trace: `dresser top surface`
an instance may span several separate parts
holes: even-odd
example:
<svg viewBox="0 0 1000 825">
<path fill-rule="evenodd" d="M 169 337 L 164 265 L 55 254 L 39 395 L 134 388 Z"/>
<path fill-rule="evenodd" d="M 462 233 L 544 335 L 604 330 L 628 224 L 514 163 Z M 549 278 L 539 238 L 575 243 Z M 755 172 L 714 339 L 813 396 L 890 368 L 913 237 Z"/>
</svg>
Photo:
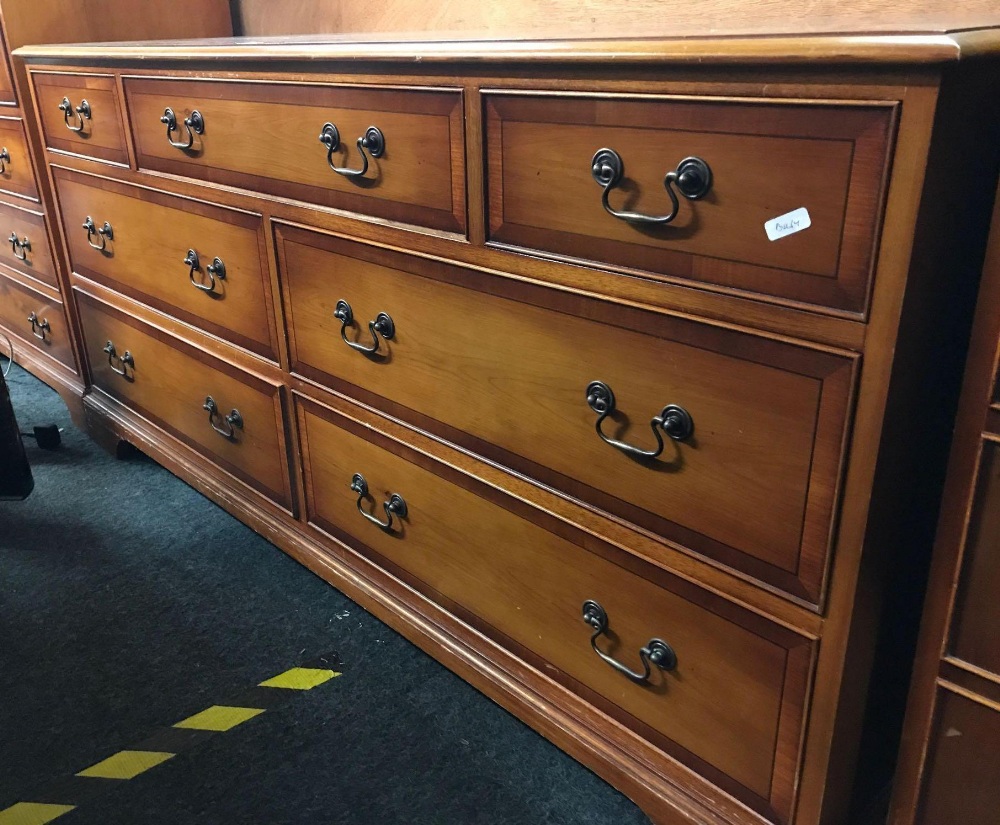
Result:
<svg viewBox="0 0 1000 825">
<path fill-rule="evenodd" d="M 21 47 L 13 53 L 31 62 L 58 61 L 88 62 L 161 60 L 229 63 L 287 61 L 368 61 L 410 63 L 530 63 L 699 64 L 896 63 L 947 63 L 969 58 L 1000 56 L 1000 11 L 991 20 L 975 18 L 981 25 L 965 28 L 949 28 L 945 19 L 928 18 L 921 27 L 905 30 L 889 22 L 862 30 L 832 30 L 837 20 L 820 20 L 808 31 L 779 31 L 772 25 L 769 33 L 754 31 L 750 24 L 712 30 L 711 26 L 677 28 L 675 37 L 635 37 L 498 39 L 467 32 L 360 33 L 214 38 L 130 42 L 35 45 Z"/>
</svg>

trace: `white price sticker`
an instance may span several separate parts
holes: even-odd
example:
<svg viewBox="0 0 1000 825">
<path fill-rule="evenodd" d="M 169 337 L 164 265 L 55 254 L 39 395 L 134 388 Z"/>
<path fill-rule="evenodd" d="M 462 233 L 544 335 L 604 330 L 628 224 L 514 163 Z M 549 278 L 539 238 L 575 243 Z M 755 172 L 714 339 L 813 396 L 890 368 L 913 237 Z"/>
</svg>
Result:
<svg viewBox="0 0 1000 825">
<path fill-rule="evenodd" d="M 764 226 L 768 239 L 773 242 L 789 235 L 808 229 L 811 225 L 811 220 L 807 209 L 802 207 L 766 222 Z"/>
</svg>

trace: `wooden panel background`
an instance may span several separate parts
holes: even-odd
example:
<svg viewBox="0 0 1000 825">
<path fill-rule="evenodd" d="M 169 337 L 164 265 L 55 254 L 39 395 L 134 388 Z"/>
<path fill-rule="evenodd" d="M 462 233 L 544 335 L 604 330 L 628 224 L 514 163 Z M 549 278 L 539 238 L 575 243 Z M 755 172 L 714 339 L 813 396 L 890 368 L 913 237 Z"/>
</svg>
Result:
<svg viewBox="0 0 1000 825">
<path fill-rule="evenodd" d="M 348 32 L 445 33 L 480 34 L 492 37 L 641 36 L 695 36 L 743 33 L 797 33 L 834 32 L 862 28 L 883 32 L 943 28 L 970 28 L 1000 21 L 1000 10 L 994 0 L 969 0 L 959 5 L 946 5 L 934 0 L 911 0 L 891 5 L 881 0 L 864 0 L 846 5 L 836 0 L 815 0 L 798 4 L 769 0 L 751 4 L 738 0 L 705 0 L 695 6 L 675 0 L 629 0 L 514 0 L 504 3 L 470 3 L 464 0 L 387 0 L 378 4 L 324 0 L 234 0 L 234 23 L 238 33 L 254 36 Z"/>
</svg>

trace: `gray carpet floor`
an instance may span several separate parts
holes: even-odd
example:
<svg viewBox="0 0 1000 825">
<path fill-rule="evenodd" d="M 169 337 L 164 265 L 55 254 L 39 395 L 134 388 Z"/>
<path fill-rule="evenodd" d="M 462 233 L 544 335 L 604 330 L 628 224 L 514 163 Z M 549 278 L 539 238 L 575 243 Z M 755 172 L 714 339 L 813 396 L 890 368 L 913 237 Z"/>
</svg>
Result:
<svg viewBox="0 0 1000 825">
<path fill-rule="evenodd" d="M 96 796 L 55 820 L 61 825 L 281 825 L 368 825 L 531 825 L 541 823 L 640 825 L 649 821 L 629 800 L 229 515 L 147 458 L 116 462 L 72 426 L 58 395 L 15 366 L 8 380 L 22 430 L 53 421 L 65 428 L 61 450 L 47 453 L 27 442 L 36 480 L 35 490 L 25 502 L 0 503 L 0 809 L 46 795 L 57 781 L 141 741 L 162 728 L 214 704 L 222 704 L 269 677 L 334 650 L 339 655 L 341 676 L 313 689 Z"/>
</svg>

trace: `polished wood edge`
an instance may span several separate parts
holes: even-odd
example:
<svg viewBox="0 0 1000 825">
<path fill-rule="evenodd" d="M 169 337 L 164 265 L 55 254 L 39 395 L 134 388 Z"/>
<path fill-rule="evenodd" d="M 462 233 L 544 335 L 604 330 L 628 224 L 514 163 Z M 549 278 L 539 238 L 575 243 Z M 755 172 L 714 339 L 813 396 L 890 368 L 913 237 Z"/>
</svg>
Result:
<svg viewBox="0 0 1000 825">
<path fill-rule="evenodd" d="M 655 822 L 673 824 L 696 822 L 706 825 L 763 825 L 766 821 L 662 753 L 610 717 L 597 713 L 581 698 L 541 674 L 337 540 L 325 539 L 326 547 L 307 525 L 293 520 L 269 502 L 249 499 L 214 471 L 211 464 L 192 449 L 159 432 L 122 405 L 97 391 L 84 397 L 91 429 L 102 428 L 132 444 L 332 585 L 572 756 L 634 800 Z"/>
<path fill-rule="evenodd" d="M 1000 702 L 1000 675 L 950 655 L 946 655 L 942 658 L 939 678 L 961 685 L 967 689 L 987 698 L 993 695 L 998 695 L 996 701 Z"/>
<path fill-rule="evenodd" d="M 42 295 L 48 296 L 50 300 L 56 300 L 63 304 L 63 297 L 59 286 L 41 280 L 29 274 L 0 262 L 0 275 L 18 283 Z"/>
<path fill-rule="evenodd" d="M 712 327 L 842 358 L 855 363 L 859 357 L 851 348 L 828 344 L 733 321 L 705 316 L 666 306 L 648 304 L 590 290 L 573 288 L 561 283 L 519 275 L 492 265 L 475 263 L 458 256 L 447 256 L 379 240 L 366 238 L 339 230 L 331 230 L 275 216 L 272 220 L 272 231 L 279 234 L 282 228 L 289 228 L 311 236 L 327 236 L 361 247 L 382 250 L 410 259 L 418 259 L 502 279 L 531 288 L 538 287 L 556 293 L 563 293 L 635 310 L 640 310 L 707 327 Z"/>
<path fill-rule="evenodd" d="M 270 385 L 278 385 L 288 378 L 280 372 L 278 363 L 270 358 L 240 346 L 225 338 L 156 308 L 104 284 L 73 271 L 71 280 L 73 292 L 84 295 L 116 310 L 132 319 L 139 319 L 145 324 L 233 366 Z"/>
<path fill-rule="evenodd" d="M 945 679 L 939 678 L 936 682 L 937 686 L 942 689 L 960 696 L 990 709 L 995 712 L 1000 712 L 1000 703 L 988 699 L 964 688 Z"/>
<path fill-rule="evenodd" d="M 208 61 L 214 63 L 256 61 L 376 60 L 390 62 L 452 62 L 477 64 L 503 62 L 586 64 L 593 62 L 714 65 L 746 62 L 775 64 L 826 63 L 948 63 L 968 57 L 1000 54 L 1000 32 L 994 28 L 950 33 L 841 34 L 623 39 L 476 40 L 373 40 L 309 41 L 227 38 L 180 41 L 149 41 L 132 43 L 27 45 L 16 49 L 12 54 L 28 62 L 54 59 L 108 61 L 151 59 Z"/>
</svg>

